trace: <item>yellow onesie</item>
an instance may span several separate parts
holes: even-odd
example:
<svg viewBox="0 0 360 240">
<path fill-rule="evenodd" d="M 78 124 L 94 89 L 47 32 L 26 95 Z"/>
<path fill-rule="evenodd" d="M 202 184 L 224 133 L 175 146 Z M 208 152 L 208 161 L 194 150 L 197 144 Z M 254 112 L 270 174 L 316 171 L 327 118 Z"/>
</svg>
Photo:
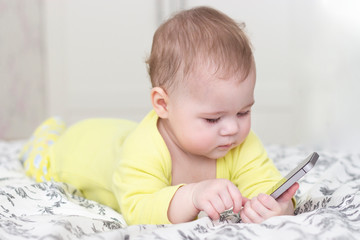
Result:
<svg viewBox="0 0 360 240">
<path fill-rule="evenodd" d="M 139 124 L 127 120 L 111 119 L 91 119 L 80 122 L 70 127 L 59 137 L 49 139 L 55 142 L 47 147 L 42 146 L 42 151 L 33 152 L 37 147 L 38 142 L 33 139 L 26 146 L 23 152 L 24 165 L 28 174 L 34 176 L 37 181 L 52 180 L 65 182 L 71 184 L 80 190 L 86 198 L 94 200 L 109 206 L 122 213 L 128 224 L 165 224 L 170 223 L 167 217 L 167 211 L 171 200 L 177 190 L 182 184 L 173 187 L 171 180 L 171 160 L 169 151 L 157 128 L 158 115 L 152 110 Z M 260 193 L 265 192 L 281 179 L 281 175 L 267 155 L 261 143 L 252 130 L 248 136 L 242 144 L 228 152 L 226 156 L 217 160 L 217 170 L 216 177 L 229 179 L 236 185 L 244 196 L 250 198 Z M 49 130 L 56 129 L 63 131 L 64 125 L 58 121 L 51 119 L 44 123 L 52 126 L 44 128 Z M 49 133 L 37 131 L 43 127 L 41 125 L 33 135 L 45 139 Z M 41 155 L 40 164 L 37 159 L 37 155 Z"/>
</svg>

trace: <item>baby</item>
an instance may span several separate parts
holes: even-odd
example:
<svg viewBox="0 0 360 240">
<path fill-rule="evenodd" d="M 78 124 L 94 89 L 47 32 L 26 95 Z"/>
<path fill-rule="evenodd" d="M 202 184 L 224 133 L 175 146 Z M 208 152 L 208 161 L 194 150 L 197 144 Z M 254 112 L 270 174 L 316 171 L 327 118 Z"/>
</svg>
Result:
<svg viewBox="0 0 360 240">
<path fill-rule="evenodd" d="M 179 223 L 194 220 L 202 210 L 212 219 L 218 219 L 225 210 L 232 208 L 235 213 L 239 212 L 243 222 L 250 223 L 259 223 L 273 216 L 292 214 L 294 210 L 293 197 L 298 187 L 297 183 L 276 200 L 265 193 L 283 177 L 268 157 L 260 141 L 251 129 L 251 109 L 254 103 L 255 65 L 250 43 L 242 28 L 233 20 L 224 14 L 214 9 L 206 7 L 199 7 L 179 12 L 160 26 L 155 33 L 150 57 L 147 62 L 152 85 L 151 98 L 153 109 L 139 124 L 119 119 L 90 119 L 79 122 L 67 129 L 59 119 L 52 118 L 44 122 L 35 132 L 33 137 L 24 148 L 22 157 L 26 171 L 38 181 L 61 181 L 71 184 L 80 190 L 85 197 L 109 206 L 122 213 L 128 224 L 156 224 Z"/>
</svg>

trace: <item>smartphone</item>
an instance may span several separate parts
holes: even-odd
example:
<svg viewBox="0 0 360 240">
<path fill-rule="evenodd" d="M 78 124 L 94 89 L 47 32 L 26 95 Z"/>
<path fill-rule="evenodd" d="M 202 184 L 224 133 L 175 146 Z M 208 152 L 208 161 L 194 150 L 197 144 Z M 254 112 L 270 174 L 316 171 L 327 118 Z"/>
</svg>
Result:
<svg viewBox="0 0 360 240">
<path fill-rule="evenodd" d="M 280 196 L 290 187 L 302 177 L 309 171 L 311 170 L 316 163 L 319 157 L 319 155 L 315 152 L 314 152 L 304 160 L 294 169 L 287 175 L 271 188 L 267 193 L 269 195 L 276 199 Z"/>
</svg>

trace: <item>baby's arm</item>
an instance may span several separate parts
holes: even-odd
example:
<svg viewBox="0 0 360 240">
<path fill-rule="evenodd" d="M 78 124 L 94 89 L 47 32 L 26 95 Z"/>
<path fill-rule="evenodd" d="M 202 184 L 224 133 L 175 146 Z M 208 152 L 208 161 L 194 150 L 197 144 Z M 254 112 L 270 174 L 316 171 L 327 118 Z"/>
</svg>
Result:
<svg viewBox="0 0 360 240">
<path fill-rule="evenodd" d="M 260 194 L 248 201 L 246 203 L 240 213 L 241 218 L 243 222 L 248 223 L 260 223 L 269 218 L 274 216 L 285 215 L 294 215 L 294 208 L 292 198 L 299 187 L 299 183 L 295 183 L 276 200 L 270 196 L 265 194 Z"/>
<path fill-rule="evenodd" d="M 238 213 L 247 199 L 242 196 L 238 188 L 230 181 L 226 179 L 214 179 L 210 180 L 207 180 L 196 183 L 185 185 L 178 189 L 171 202 L 168 211 L 168 219 L 173 223 L 179 223 L 194 220 L 200 211 L 204 211 L 211 219 L 219 219 L 221 213 L 232 207 L 234 212 Z"/>
</svg>

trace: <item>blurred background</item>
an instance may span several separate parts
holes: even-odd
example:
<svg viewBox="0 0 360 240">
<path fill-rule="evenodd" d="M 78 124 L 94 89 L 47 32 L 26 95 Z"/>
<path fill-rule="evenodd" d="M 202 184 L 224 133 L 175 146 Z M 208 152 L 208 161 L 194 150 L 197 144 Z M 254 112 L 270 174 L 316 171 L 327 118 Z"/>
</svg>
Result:
<svg viewBox="0 0 360 240">
<path fill-rule="evenodd" d="M 60 116 L 70 124 L 87 117 L 109 117 L 124 118 L 140 121 L 151 108 L 150 99 L 150 83 L 144 62 L 150 51 L 153 33 L 159 25 L 174 12 L 200 5 L 212 6 L 224 12 L 237 21 L 245 23 L 247 33 L 253 45 L 257 69 L 256 102 L 253 112 L 253 128 L 265 144 L 298 145 L 307 145 L 360 152 L 360 1 L 354 0 L 276 0 L 272 1 L 260 0 L 130 0 L 123 1 L 80 0 L 0 0 L 0 139 L 10 140 L 27 138 L 39 123 L 49 116 Z"/>
</svg>

